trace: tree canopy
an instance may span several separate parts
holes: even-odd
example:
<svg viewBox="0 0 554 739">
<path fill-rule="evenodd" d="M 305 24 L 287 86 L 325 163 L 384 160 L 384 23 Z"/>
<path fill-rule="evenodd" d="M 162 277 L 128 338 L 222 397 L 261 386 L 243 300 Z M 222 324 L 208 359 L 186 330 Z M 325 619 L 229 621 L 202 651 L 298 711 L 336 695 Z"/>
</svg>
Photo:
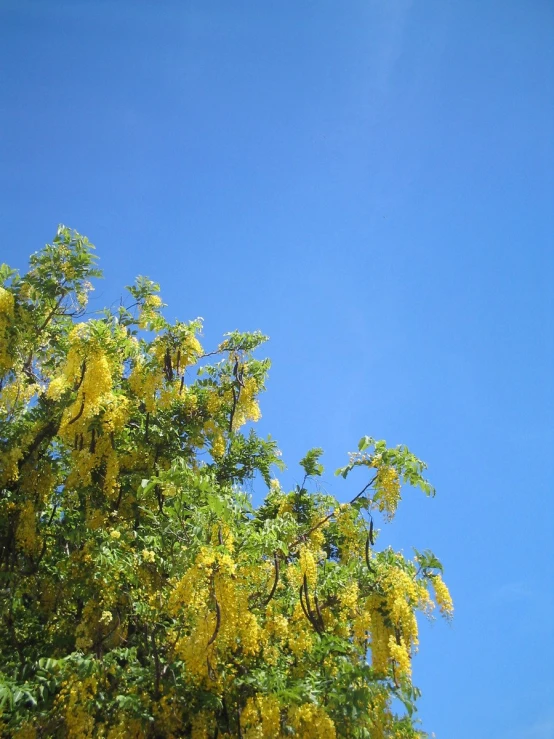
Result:
<svg viewBox="0 0 554 739">
<path fill-rule="evenodd" d="M 431 618 L 434 608 L 450 619 L 453 604 L 441 576 L 442 565 L 429 550 L 408 558 L 389 547 L 379 547 L 382 523 L 392 521 L 405 484 L 435 494 L 424 476 L 426 465 L 403 446 L 389 448 L 385 442 L 364 436 L 337 475 L 347 479 L 354 468 L 362 468 L 365 483 L 342 504 L 320 485 L 322 449 L 310 449 L 300 463 L 304 482 L 287 491 L 277 479 L 283 464 L 276 442 L 254 432 L 270 361 L 256 356 L 266 337 L 259 333 L 228 333 L 215 349 L 200 344 L 201 320 L 168 323 L 157 284 L 141 276 L 128 288 L 129 302 L 93 315 L 85 313 L 92 279 L 100 277 L 91 243 L 77 233 L 60 225 L 54 241 L 32 256 L 24 277 L 4 264 L 0 269 L 0 734 L 6 737 L 210 737 L 403 738 L 425 736 L 414 715 L 418 691 L 412 682 L 412 657 L 418 645 L 417 611 Z M 254 484 L 266 487 L 263 503 L 255 508 L 247 490 Z"/>
</svg>

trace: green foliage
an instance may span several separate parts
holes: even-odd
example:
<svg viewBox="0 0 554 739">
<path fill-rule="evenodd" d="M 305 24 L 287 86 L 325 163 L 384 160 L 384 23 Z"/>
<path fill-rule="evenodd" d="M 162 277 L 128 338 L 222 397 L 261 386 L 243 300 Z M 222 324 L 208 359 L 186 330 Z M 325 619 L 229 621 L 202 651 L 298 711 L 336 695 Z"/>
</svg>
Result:
<svg viewBox="0 0 554 739">
<path fill-rule="evenodd" d="M 322 476 L 324 470 L 324 466 L 318 462 L 323 453 L 323 449 L 319 448 L 313 448 L 307 452 L 303 459 L 300 462 L 301 467 L 304 469 L 306 477 Z"/>
<path fill-rule="evenodd" d="M 389 548 L 377 549 L 377 518 L 392 519 L 404 484 L 435 493 L 423 475 L 426 466 L 404 446 L 392 448 L 367 436 L 339 473 L 345 480 L 354 467 L 367 468 L 368 481 L 346 504 L 311 485 L 323 472 L 321 448 L 310 449 L 300 463 L 305 479 L 290 492 L 274 477 L 284 466 L 275 440 L 258 436 L 252 424 L 260 417 L 258 398 L 264 389 L 270 361 L 254 356 L 266 339 L 260 332 L 227 334 L 218 347 L 206 352 L 199 342 L 202 320 L 167 322 L 157 283 L 140 276 L 129 289 L 130 302 L 87 317 L 84 313 L 92 279 L 99 276 L 89 241 L 61 225 L 53 242 L 31 257 L 29 272 L 23 276 L 3 264 L 0 270 L 0 736 L 4 737 L 220 737 L 393 738 L 423 737 L 414 713 L 418 692 L 411 680 L 411 660 L 417 641 L 417 610 L 430 616 L 435 601 L 444 615 L 451 616 L 452 602 L 441 577 L 441 563 L 427 549 L 410 560 Z M 262 504 L 254 508 L 248 490 L 261 483 L 268 487 Z"/>
</svg>

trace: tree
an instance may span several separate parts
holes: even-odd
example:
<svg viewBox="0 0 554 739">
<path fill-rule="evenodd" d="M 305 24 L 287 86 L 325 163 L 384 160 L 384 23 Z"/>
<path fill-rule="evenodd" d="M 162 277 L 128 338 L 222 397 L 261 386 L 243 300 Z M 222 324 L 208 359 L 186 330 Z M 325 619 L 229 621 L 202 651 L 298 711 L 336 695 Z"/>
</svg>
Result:
<svg viewBox="0 0 554 739">
<path fill-rule="evenodd" d="M 2 737 L 318 737 L 418 737 L 413 709 L 418 693 L 411 680 L 411 657 L 417 645 L 417 610 L 430 615 L 435 604 L 449 618 L 453 607 L 436 558 L 427 550 L 410 560 L 389 548 L 377 550 L 378 522 L 392 520 L 405 483 L 435 494 L 423 475 L 426 466 L 405 447 L 388 448 L 385 442 L 365 436 L 340 473 L 343 479 L 359 466 L 368 476 L 362 489 L 343 505 L 319 487 L 321 449 L 311 449 L 302 460 L 303 483 L 286 492 L 273 474 L 283 467 L 275 440 L 260 438 L 252 428 L 270 362 L 253 356 L 266 337 L 258 333 L 229 333 L 214 351 L 204 351 L 199 341 L 201 321 L 167 323 L 157 284 L 140 276 L 129 290 L 131 304 L 90 317 L 84 313 L 92 278 L 100 277 L 89 241 L 62 225 L 52 243 L 31 257 L 29 271 L 22 277 L 4 264 L 0 273 L 0 614 L 0 716 Z M 269 488 L 263 503 L 255 509 L 245 489 L 253 480 Z"/>
</svg>

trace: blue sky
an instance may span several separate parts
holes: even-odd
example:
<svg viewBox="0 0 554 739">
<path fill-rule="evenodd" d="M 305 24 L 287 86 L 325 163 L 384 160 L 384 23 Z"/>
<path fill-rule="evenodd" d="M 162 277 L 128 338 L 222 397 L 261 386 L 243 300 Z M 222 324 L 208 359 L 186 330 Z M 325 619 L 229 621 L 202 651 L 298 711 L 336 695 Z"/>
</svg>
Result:
<svg viewBox="0 0 554 739">
<path fill-rule="evenodd" d="M 413 678 L 423 691 L 420 712 L 425 728 L 441 739 L 552 739 L 554 735 L 554 507 L 552 494 L 554 377 L 553 303 L 554 251 L 554 5 L 548 1 L 482 0 L 281 0 L 191 0 L 158 2 L 90 0 L 3 0 L 0 9 L 2 92 L 0 99 L 0 210 L 5 227 L 0 259 L 24 269 L 28 255 L 52 238 L 59 221 L 84 233 L 96 244 L 107 277 L 94 293 L 93 308 L 120 299 L 122 286 L 141 273 L 161 282 L 169 318 L 205 317 L 205 345 L 214 346 L 224 331 L 260 329 L 272 337 L 266 351 L 273 361 L 260 430 L 277 438 L 289 467 L 284 477 L 291 485 L 300 477 L 296 463 L 310 446 L 325 447 L 326 487 L 344 500 L 356 492 L 357 481 L 339 482 L 332 474 L 364 433 L 407 445 L 427 461 L 438 495 L 432 502 L 409 490 L 396 522 L 383 530 L 380 543 L 406 549 L 431 547 L 443 561 L 456 604 L 455 623 L 424 626 Z"/>
</svg>

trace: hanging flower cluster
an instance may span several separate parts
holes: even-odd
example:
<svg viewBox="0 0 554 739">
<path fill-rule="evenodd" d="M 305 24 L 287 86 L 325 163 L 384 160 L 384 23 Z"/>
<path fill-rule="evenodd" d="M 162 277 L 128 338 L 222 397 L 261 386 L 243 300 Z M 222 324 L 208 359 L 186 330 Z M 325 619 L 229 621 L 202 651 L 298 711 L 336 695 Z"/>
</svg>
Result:
<svg viewBox="0 0 554 739">
<path fill-rule="evenodd" d="M 31 269 L 22 277 L 3 265 L 0 271 L 0 604 L 0 737 L 178 737 L 309 738 L 362 737 L 370 739 L 424 737 L 413 715 L 418 691 L 412 683 L 412 660 L 418 646 L 418 612 L 430 618 L 434 608 L 449 619 L 454 611 L 439 561 L 428 550 L 411 560 L 389 548 L 377 548 L 379 519 L 392 521 L 405 483 L 434 493 L 422 474 L 426 466 L 407 449 L 365 437 L 340 474 L 346 479 L 354 467 L 366 468 L 365 486 L 345 504 L 317 488 L 322 450 L 312 449 L 300 463 L 305 474 L 302 484 L 287 492 L 273 475 L 284 467 L 274 440 L 259 437 L 251 425 L 260 418 L 259 399 L 270 363 L 254 356 L 265 337 L 258 333 L 230 333 L 215 351 L 205 352 L 200 342 L 201 320 L 171 324 L 165 320 L 158 285 L 142 277 L 130 288 L 130 305 L 85 321 L 83 315 L 92 278 L 99 276 L 89 241 L 62 226 L 53 242 L 31 258 Z M 269 488 L 263 504 L 254 509 L 245 487 L 261 480 Z"/>
</svg>

